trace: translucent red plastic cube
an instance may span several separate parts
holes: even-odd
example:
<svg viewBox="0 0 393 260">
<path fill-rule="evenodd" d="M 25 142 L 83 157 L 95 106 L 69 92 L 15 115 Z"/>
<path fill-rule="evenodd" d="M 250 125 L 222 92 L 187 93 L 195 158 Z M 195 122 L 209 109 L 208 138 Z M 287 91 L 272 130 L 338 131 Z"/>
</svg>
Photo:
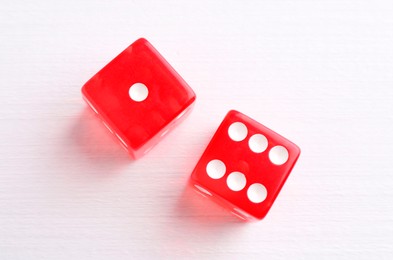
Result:
<svg viewBox="0 0 393 260">
<path fill-rule="evenodd" d="M 194 92 L 181 77 L 146 39 L 140 38 L 123 51 L 89 80 L 82 88 L 83 97 L 89 105 L 98 115 L 109 130 L 134 159 L 139 158 L 150 150 L 167 133 L 182 120 L 192 107 L 196 97 Z"/>
<path fill-rule="evenodd" d="M 211 140 L 196 166 L 191 176 L 190 183 L 198 192 L 212 199 L 227 208 L 235 215 L 245 220 L 258 220 L 264 218 L 268 212 L 288 177 L 300 154 L 300 150 L 298 146 L 254 120 L 239 112 L 232 110 L 226 116 Z"/>
</svg>

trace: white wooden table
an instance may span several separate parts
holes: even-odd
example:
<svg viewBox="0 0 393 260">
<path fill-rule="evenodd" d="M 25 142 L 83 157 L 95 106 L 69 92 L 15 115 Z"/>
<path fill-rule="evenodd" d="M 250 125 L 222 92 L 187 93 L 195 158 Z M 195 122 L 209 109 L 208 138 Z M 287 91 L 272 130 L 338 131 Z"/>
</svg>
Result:
<svg viewBox="0 0 393 260">
<path fill-rule="evenodd" d="M 1 2 L 0 16 L 0 259 L 317 259 L 392 259 L 393 255 L 393 1 L 334 0 L 330 1 L 166 1 L 20 1 Z M 128 45 L 141 36 L 148 38 L 186 80 L 198 95 L 196 106 L 189 118 L 145 157 L 133 163 L 81 100 L 80 88 L 90 77 Z M 212 203 L 184 187 L 195 164 L 224 115 L 229 109 L 236 109 L 252 117 L 298 144 L 302 149 L 302 155 L 268 216 L 261 222 L 246 225 Z"/>
</svg>

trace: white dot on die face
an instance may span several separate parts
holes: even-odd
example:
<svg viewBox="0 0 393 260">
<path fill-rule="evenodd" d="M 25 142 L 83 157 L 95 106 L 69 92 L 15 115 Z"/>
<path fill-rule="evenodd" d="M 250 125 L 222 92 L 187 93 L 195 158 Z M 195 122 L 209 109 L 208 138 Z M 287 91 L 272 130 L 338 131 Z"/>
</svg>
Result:
<svg viewBox="0 0 393 260">
<path fill-rule="evenodd" d="M 272 148 L 269 153 L 269 158 L 272 163 L 276 165 L 281 165 L 285 163 L 288 159 L 289 158 L 289 154 L 286 148 L 282 146 L 276 146 Z"/>
<path fill-rule="evenodd" d="M 266 137 L 264 135 L 260 134 L 254 134 L 249 140 L 249 147 L 253 152 L 258 153 L 265 151 L 268 145 L 268 141 Z"/>
<path fill-rule="evenodd" d="M 234 191 L 239 191 L 243 189 L 245 187 L 246 183 L 246 178 L 244 174 L 239 172 L 233 172 L 228 176 L 227 180 L 227 184 L 230 189 Z"/>
<path fill-rule="evenodd" d="M 264 201 L 266 199 L 267 195 L 267 191 L 264 185 L 257 183 L 251 185 L 250 186 L 247 191 L 247 195 L 249 200 L 254 203 L 260 203 Z"/>
<path fill-rule="evenodd" d="M 206 169 L 208 176 L 214 179 L 219 179 L 224 176 L 224 175 L 226 171 L 226 167 L 224 163 L 220 160 L 216 159 L 214 160 L 212 160 L 207 164 Z"/>
<path fill-rule="evenodd" d="M 129 90 L 129 95 L 131 99 L 137 102 L 139 102 L 144 101 L 147 97 L 149 92 L 147 87 L 142 83 L 136 83 L 132 85 Z"/>
<path fill-rule="evenodd" d="M 248 132 L 246 125 L 240 122 L 234 122 L 236 123 L 232 123 L 228 129 L 228 133 L 230 138 L 234 141 L 240 141 L 244 140 L 247 136 Z"/>
</svg>

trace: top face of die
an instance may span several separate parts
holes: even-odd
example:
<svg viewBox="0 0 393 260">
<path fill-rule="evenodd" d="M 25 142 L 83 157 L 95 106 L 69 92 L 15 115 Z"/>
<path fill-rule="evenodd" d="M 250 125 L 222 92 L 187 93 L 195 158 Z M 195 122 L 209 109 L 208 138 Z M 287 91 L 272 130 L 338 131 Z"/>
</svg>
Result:
<svg viewBox="0 0 393 260">
<path fill-rule="evenodd" d="M 130 147 L 136 150 L 142 146 L 151 138 L 178 116 L 195 101 L 195 94 L 188 85 L 148 41 L 142 38 L 132 44 L 109 63 L 86 83 L 82 89 L 83 93 L 108 123 L 115 127 L 115 131 L 119 131 Z"/>
<path fill-rule="evenodd" d="M 208 190 L 226 200 L 236 207 L 235 211 L 243 211 L 261 220 L 266 215 L 277 196 L 298 158 L 300 154 L 300 149 L 293 143 L 266 127 L 241 113 L 234 111 L 230 111 L 226 116 L 213 137 L 197 165 L 193 173 L 192 178 Z"/>
</svg>

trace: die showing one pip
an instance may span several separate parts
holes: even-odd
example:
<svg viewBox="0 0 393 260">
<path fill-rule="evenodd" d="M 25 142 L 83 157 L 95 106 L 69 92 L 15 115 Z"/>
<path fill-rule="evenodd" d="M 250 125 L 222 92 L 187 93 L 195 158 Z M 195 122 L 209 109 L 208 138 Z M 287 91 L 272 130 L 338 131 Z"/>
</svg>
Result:
<svg viewBox="0 0 393 260">
<path fill-rule="evenodd" d="M 300 155 L 300 149 L 293 143 L 254 120 L 239 112 L 232 110 L 226 116 L 211 140 L 196 166 L 191 176 L 190 183 L 198 192 L 212 199 L 227 208 L 235 215 L 245 220 L 257 220 L 265 217 L 280 191 Z"/>
<path fill-rule="evenodd" d="M 192 107 L 196 97 L 194 92 L 181 77 L 146 39 L 140 38 L 122 52 L 90 79 L 82 88 L 82 93 L 85 100 L 98 115 L 104 124 L 119 142 L 129 153 L 132 158 L 136 159 L 146 153 L 170 130 L 182 120 Z"/>
</svg>

